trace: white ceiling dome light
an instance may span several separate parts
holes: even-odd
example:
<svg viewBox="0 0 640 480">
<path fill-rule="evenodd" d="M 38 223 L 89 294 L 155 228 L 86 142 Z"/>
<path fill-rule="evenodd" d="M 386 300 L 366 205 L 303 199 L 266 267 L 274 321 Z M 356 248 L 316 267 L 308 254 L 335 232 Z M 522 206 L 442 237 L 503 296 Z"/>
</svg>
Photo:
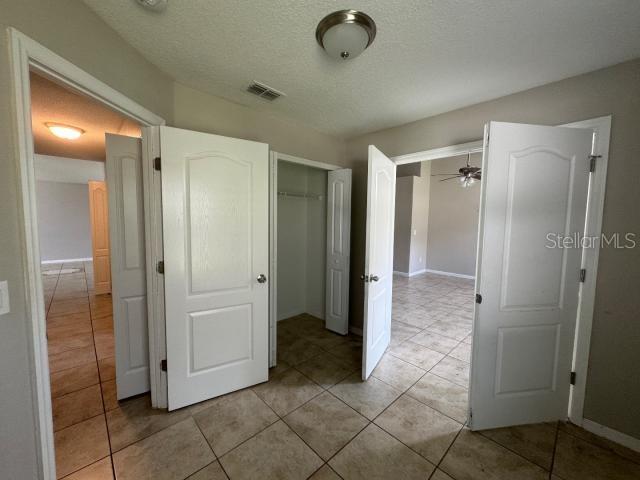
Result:
<svg viewBox="0 0 640 480">
<path fill-rule="evenodd" d="M 333 58 L 344 60 L 354 58 L 362 53 L 373 41 L 376 35 L 376 25 L 372 18 L 362 12 L 355 10 L 340 10 L 332 13 L 323 18 L 319 23 L 316 30 L 316 38 L 321 47 Z"/>
<path fill-rule="evenodd" d="M 136 0 L 136 4 L 137 3 L 146 9 L 157 12 L 161 12 L 165 10 L 168 4 L 168 0 Z"/>
</svg>

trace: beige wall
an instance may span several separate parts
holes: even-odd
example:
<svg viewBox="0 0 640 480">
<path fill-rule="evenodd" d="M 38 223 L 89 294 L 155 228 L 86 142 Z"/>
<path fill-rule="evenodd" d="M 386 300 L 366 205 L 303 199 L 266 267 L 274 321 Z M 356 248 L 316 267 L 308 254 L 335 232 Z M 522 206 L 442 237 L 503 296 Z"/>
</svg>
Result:
<svg viewBox="0 0 640 480">
<path fill-rule="evenodd" d="M 352 272 L 352 319 L 355 324 L 362 319 L 362 284 L 357 278 L 363 267 L 366 172 L 366 146 L 373 143 L 388 155 L 392 156 L 481 139 L 483 124 L 491 120 L 552 125 L 613 114 L 609 166 L 603 228 L 604 232 L 640 232 L 640 190 L 638 186 L 637 162 L 640 157 L 640 59 L 626 63 L 401 126 L 354 138 L 347 142 L 347 158 L 354 163 L 354 202 Z M 620 251 L 609 248 L 601 250 L 597 287 L 585 408 L 585 417 L 640 439 L 640 408 L 633 408 L 640 404 L 640 385 L 637 369 L 640 363 L 640 298 L 636 291 L 640 282 L 640 248 Z"/>
<path fill-rule="evenodd" d="M 344 166 L 345 150 L 344 140 L 327 135 L 289 120 L 262 112 L 203 93 L 176 83 L 174 95 L 174 123 L 176 127 L 217 134 L 268 143 L 271 149 L 275 151 L 309 159 Z"/>
<path fill-rule="evenodd" d="M 11 91 L 7 26 L 14 27 L 156 113 L 171 120 L 173 90 L 171 81 L 109 28 L 80 1 L 72 0 L 40 1 L 32 0 L 0 0 L 0 126 L 0 225 L 0 280 L 9 280 L 11 313 L 0 317 L 0 464 L 0 476 L 4 479 L 26 479 L 37 478 L 35 423 L 31 393 L 27 320 L 24 284 L 23 258 L 21 254 L 18 215 L 19 208 L 15 154 L 14 117 L 12 111 L 13 99 Z"/>
</svg>

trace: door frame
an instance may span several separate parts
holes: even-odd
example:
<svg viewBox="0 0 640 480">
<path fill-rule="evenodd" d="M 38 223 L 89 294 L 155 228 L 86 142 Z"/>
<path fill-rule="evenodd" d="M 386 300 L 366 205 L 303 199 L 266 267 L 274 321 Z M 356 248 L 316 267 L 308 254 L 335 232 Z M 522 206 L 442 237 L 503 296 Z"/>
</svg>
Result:
<svg viewBox="0 0 640 480">
<path fill-rule="evenodd" d="M 327 171 L 337 170 L 343 168 L 339 166 L 327 163 L 310 160 L 270 150 L 269 168 L 269 280 L 269 367 L 275 367 L 277 362 L 277 206 L 278 195 L 277 186 L 278 176 L 277 167 L 279 161 L 285 161 L 291 163 L 302 165 Z"/>
<path fill-rule="evenodd" d="M 29 73 L 32 70 L 85 95 L 138 122 L 143 126 L 164 125 L 165 120 L 14 28 L 7 29 L 11 57 L 10 68 L 13 92 L 15 131 L 17 154 L 16 160 L 19 174 L 19 221 L 21 225 L 21 245 L 24 250 L 23 265 L 25 271 L 24 284 L 26 299 L 31 377 L 36 433 L 39 477 L 46 479 L 55 479 L 55 459 L 53 427 L 43 290 L 40 271 L 40 252 L 38 235 L 33 136 L 31 121 L 31 99 Z M 148 176 L 143 176 L 144 197 L 154 184 Z M 145 226 L 151 233 L 155 226 L 145 209 Z M 155 353 L 150 345 L 150 361 L 153 368 Z M 149 333 L 151 339 L 153 322 L 149 321 Z M 153 388 L 156 379 L 152 376 L 150 380 Z M 156 262 L 147 264 L 147 271 L 152 266 Z M 149 236 L 144 245 L 149 248 Z"/>
<path fill-rule="evenodd" d="M 582 266 L 587 272 L 585 280 L 580 286 L 574 346 L 572 371 L 576 373 L 575 384 L 571 386 L 568 409 L 568 417 L 575 425 L 587 427 L 590 421 L 584 418 L 584 406 L 594 308 L 598 264 L 600 249 L 600 242 L 596 242 L 595 248 L 583 249 Z M 594 131 L 591 151 L 592 155 L 601 155 L 597 160 L 594 174 L 590 178 L 585 225 L 585 237 L 600 237 L 602 230 L 603 218 L 612 116 L 608 115 L 560 125 L 560 127 L 587 128 Z M 390 158 L 398 165 L 427 161 L 474 153 L 483 153 L 485 139 L 480 140 L 397 156 Z M 478 280 L 478 276 L 476 271 L 476 287 Z"/>
</svg>

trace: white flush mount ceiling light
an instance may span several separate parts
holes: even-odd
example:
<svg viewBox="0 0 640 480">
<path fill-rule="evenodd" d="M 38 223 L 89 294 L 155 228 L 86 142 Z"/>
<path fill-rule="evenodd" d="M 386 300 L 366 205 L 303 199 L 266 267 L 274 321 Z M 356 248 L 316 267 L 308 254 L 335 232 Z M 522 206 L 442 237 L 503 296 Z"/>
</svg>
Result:
<svg viewBox="0 0 640 480">
<path fill-rule="evenodd" d="M 168 4 L 168 0 L 135 0 L 137 3 L 146 9 L 157 12 L 161 12 L 165 10 Z"/>
<path fill-rule="evenodd" d="M 347 59 L 354 58 L 363 52 L 373 41 L 376 35 L 376 25 L 372 18 L 362 12 L 355 10 L 340 10 L 332 13 L 323 18 L 319 23 L 316 30 L 316 38 L 321 47 L 333 58 L 346 60 Z"/>
<path fill-rule="evenodd" d="M 75 140 L 85 133 L 85 130 L 72 126 L 63 124 L 48 122 L 45 124 L 52 134 L 60 138 L 68 140 Z"/>
</svg>

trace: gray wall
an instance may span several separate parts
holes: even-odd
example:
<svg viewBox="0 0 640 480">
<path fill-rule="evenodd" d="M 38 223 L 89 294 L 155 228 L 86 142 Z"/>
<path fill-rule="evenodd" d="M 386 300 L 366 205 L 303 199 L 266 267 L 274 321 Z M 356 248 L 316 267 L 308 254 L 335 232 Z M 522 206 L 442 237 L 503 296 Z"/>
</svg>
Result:
<svg viewBox="0 0 640 480">
<path fill-rule="evenodd" d="M 431 167 L 428 162 L 400 165 L 397 170 L 395 208 L 394 241 L 394 271 L 402 273 L 411 274 L 422 272 L 426 266 L 426 257 L 428 222 L 430 173 Z"/>
<path fill-rule="evenodd" d="M 411 245 L 409 273 L 414 273 L 423 271 L 427 266 L 427 254 L 428 234 L 429 228 L 428 223 L 428 219 L 430 207 L 430 165 L 422 166 L 422 176 L 413 177 L 414 181 L 413 190 L 412 225 L 411 236 Z"/>
<path fill-rule="evenodd" d="M 347 144 L 348 159 L 354 162 L 354 199 L 351 300 L 353 321 L 361 323 L 363 299 L 362 285 L 356 274 L 362 271 L 364 263 L 364 223 L 366 207 L 366 167 L 367 145 L 374 144 L 388 155 L 393 156 L 477 140 L 482 137 L 483 125 L 490 120 L 554 125 L 613 114 L 603 232 L 637 232 L 640 224 L 640 190 L 637 185 L 636 167 L 640 152 L 640 59 L 625 63 L 415 122 L 350 139 Z M 586 418 L 640 439 L 640 408 L 629 408 L 640 404 L 640 385 L 637 367 L 640 362 L 640 297 L 636 292 L 640 279 L 640 248 L 621 250 L 606 248 L 600 254 L 585 407 Z"/>
<path fill-rule="evenodd" d="M 88 188 L 87 184 L 38 181 L 36 185 L 38 217 L 38 225 L 41 261 L 47 261 L 84 258 L 90 258 L 92 254 L 92 243 L 90 223 Z"/>
<path fill-rule="evenodd" d="M 310 194 L 321 198 L 307 198 L 278 196 L 277 206 L 278 248 L 277 273 L 277 315 L 279 320 L 303 313 L 308 313 L 324 319 L 326 262 L 326 207 L 327 175 L 326 171 L 288 162 L 280 161 L 278 165 L 278 191 Z"/>
<path fill-rule="evenodd" d="M 427 269 L 472 276 L 475 275 L 478 222 L 480 194 L 480 188 L 479 184 L 466 188 L 461 188 L 458 180 L 439 181 L 446 176 L 436 176 L 431 179 L 430 198 L 430 206 L 428 214 L 429 229 L 427 247 Z M 456 172 L 462 166 L 466 165 L 466 156 L 431 161 L 431 174 L 435 175 Z M 472 156 L 471 164 L 475 166 L 481 166 L 481 153 Z"/>
<path fill-rule="evenodd" d="M 413 176 L 404 176 L 396 178 L 395 212 L 394 229 L 394 271 L 407 273 L 409 272 L 411 243 L 411 230 L 413 199 Z"/>
</svg>

